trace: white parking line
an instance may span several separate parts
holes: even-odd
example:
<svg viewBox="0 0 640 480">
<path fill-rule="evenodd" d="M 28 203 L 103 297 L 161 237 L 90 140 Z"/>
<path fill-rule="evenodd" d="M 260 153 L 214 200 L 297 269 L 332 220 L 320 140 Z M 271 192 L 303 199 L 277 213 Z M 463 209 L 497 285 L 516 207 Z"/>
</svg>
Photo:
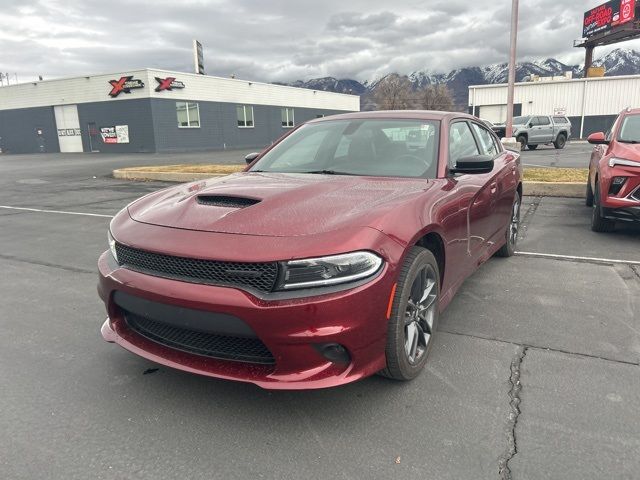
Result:
<svg viewBox="0 0 640 480">
<path fill-rule="evenodd" d="M 113 218 L 113 215 L 109 215 L 92 213 L 77 212 L 65 211 L 51 210 L 31 208 L 21 207 L 14 207 L 10 206 L 0 205 L 0 208 L 4 209 L 35 212 L 42 213 L 51 213 L 58 214 L 75 215 L 96 217 L 107 218 Z"/>
<path fill-rule="evenodd" d="M 564 255 L 540 253 L 536 252 L 526 252 L 518 251 L 514 254 L 521 256 L 526 256 L 540 258 L 555 259 L 577 261 L 596 263 L 609 264 L 640 265 L 640 261 L 630 260 L 611 259 L 595 257 L 588 257 Z"/>
</svg>

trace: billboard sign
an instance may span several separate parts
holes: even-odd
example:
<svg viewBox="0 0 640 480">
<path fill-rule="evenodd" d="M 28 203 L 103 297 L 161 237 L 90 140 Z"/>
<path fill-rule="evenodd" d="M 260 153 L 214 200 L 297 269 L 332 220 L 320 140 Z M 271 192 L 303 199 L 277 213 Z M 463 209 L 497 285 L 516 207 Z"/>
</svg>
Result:
<svg viewBox="0 0 640 480">
<path fill-rule="evenodd" d="M 600 33 L 605 33 L 609 31 L 613 28 L 635 20 L 636 0 L 612 0 L 587 11 L 584 15 L 583 30 L 583 38 L 587 38 Z"/>
</svg>

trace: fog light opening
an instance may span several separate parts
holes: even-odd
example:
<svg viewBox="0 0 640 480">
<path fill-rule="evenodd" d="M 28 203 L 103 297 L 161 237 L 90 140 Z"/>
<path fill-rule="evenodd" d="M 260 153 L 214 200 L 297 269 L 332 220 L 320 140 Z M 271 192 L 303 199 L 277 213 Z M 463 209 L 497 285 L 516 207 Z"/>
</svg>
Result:
<svg viewBox="0 0 640 480">
<path fill-rule="evenodd" d="M 322 356 L 328 360 L 333 363 L 342 364 L 347 364 L 351 362 L 350 356 L 348 352 L 345 347 L 339 344 L 335 343 L 329 343 L 325 344 L 319 344 L 314 346 Z"/>
</svg>

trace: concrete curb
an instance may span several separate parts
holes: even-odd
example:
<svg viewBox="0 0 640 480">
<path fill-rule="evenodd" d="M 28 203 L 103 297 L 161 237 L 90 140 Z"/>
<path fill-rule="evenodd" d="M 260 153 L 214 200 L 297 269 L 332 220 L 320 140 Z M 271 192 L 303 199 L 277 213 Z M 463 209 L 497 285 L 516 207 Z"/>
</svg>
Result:
<svg viewBox="0 0 640 480">
<path fill-rule="evenodd" d="M 578 198 L 584 198 L 586 194 L 586 183 L 562 183 L 540 182 L 523 182 L 523 194 L 526 196 L 546 196 L 555 197 Z"/>
<path fill-rule="evenodd" d="M 225 176 L 229 174 L 189 173 L 164 172 L 132 171 L 123 169 L 113 170 L 113 177 L 119 179 L 142 181 L 188 182 L 192 181 Z M 586 183 L 561 183 L 539 182 L 524 182 L 523 192 L 525 196 L 545 196 L 575 198 L 581 198 L 585 196 L 586 192 Z"/>
</svg>

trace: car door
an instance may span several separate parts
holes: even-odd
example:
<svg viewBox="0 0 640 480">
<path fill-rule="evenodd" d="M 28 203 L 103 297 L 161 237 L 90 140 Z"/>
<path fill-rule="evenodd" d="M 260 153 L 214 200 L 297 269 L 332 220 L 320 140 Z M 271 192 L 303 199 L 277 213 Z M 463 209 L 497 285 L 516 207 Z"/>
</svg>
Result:
<svg viewBox="0 0 640 480">
<path fill-rule="evenodd" d="M 554 140 L 554 129 L 549 117 L 547 116 L 538 116 L 537 119 L 539 135 L 538 140 L 539 143 L 548 143 Z"/>
<path fill-rule="evenodd" d="M 467 221 L 467 254 L 471 260 L 468 273 L 474 268 L 487 251 L 488 246 L 487 241 L 493 235 L 494 223 L 493 217 L 496 205 L 497 182 L 494 168 L 493 172 L 480 174 L 455 174 L 453 178 L 457 183 L 460 209 L 466 211 Z M 451 122 L 449 134 L 449 166 L 452 170 L 458 160 L 468 156 L 479 155 L 481 151 L 476 137 L 472 132 L 470 123 L 465 120 Z"/>
<path fill-rule="evenodd" d="M 539 126 L 538 117 L 532 116 L 527 124 L 528 130 L 528 143 L 535 144 L 539 143 L 540 134 L 540 130 Z"/>
</svg>

